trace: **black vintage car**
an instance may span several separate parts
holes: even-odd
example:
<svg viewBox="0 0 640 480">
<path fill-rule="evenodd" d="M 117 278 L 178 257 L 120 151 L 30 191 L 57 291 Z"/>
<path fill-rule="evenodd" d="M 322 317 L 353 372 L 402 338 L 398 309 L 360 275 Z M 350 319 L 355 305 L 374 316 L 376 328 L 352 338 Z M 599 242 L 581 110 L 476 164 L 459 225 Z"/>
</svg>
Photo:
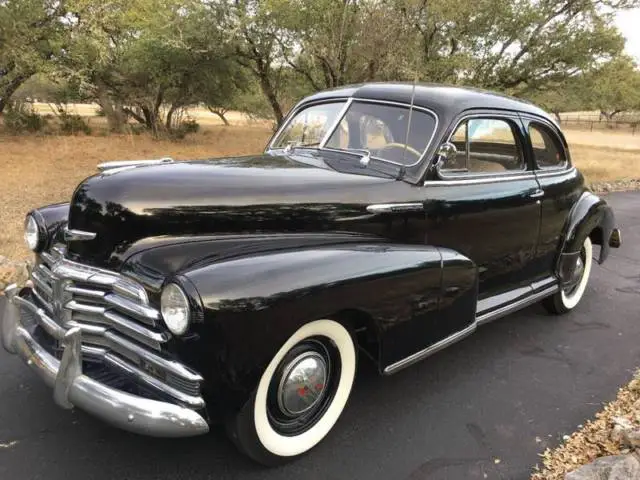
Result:
<svg viewBox="0 0 640 480">
<path fill-rule="evenodd" d="M 586 188 L 581 173 L 573 167 L 565 138 L 551 117 L 533 105 L 492 93 L 452 87 L 403 84 L 362 84 L 318 93 L 297 104 L 262 155 L 191 162 L 151 161 L 109 163 L 79 185 L 70 201 L 33 210 L 26 218 L 25 237 L 37 260 L 26 288 L 9 287 L 2 319 L 3 347 L 21 357 L 53 390 L 56 403 L 67 408 L 76 406 L 120 428 L 153 436 L 182 437 L 206 433 L 214 422 L 224 422 L 234 442 L 254 460 L 272 465 L 306 453 L 327 435 L 345 407 L 353 386 L 359 350 L 376 363 L 381 374 L 392 374 L 473 333 L 478 326 L 540 300 L 551 313 L 562 314 L 575 308 L 584 294 L 594 257 L 601 263 L 622 242 L 610 207 Z"/>
</svg>

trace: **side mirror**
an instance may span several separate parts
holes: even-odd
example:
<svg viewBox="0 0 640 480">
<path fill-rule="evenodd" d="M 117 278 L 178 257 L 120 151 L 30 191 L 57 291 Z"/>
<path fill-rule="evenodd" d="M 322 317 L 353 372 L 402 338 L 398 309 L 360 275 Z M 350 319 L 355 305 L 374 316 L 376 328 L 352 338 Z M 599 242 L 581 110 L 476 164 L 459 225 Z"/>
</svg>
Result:
<svg viewBox="0 0 640 480">
<path fill-rule="evenodd" d="M 438 158 L 435 164 L 437 170 L 441 169 L 445 165 L 450 162 L 455 160 L 458 152 L 456 146 L 450 142 L 446 142 L 441 144 L 436 153 Z"/>
</svg>

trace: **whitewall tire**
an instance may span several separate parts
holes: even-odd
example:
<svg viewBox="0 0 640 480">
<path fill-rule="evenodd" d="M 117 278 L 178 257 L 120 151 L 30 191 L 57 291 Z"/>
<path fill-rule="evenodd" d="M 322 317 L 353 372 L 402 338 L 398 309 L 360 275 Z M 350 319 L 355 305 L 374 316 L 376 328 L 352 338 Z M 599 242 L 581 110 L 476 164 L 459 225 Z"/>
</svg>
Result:
<svg viewBox="0 0 640 480">
<path fill-rule="evenodd" d="M 545 300 L 543 303 L 547 310 L 555 314 L 562 314 L 570 311 L 577 306 L 584 295 L 589 278 L 593 261 L 593 249 L 591 240 L 588 236 L 584 242 L 579 256 L 577 260 L 576 271 L 576 277 L 570 285 L 560 289 L 560 291 Z"/>
<path fill-rule="evenodd" d="M 252 398 L 228 426 L 232 438 L 238 447 L 253 459 L 266 465 L 277 465 L 293 459 L 315 447 L 332 429 L 345 407 L 351 392 L 356 372 L 357 353 L 353 337 L 343 325 L 333 320 L 325 319 L 313 321 L 304 325 L 291 336 L 274 356 L 264 372 Z"/>
</svg>

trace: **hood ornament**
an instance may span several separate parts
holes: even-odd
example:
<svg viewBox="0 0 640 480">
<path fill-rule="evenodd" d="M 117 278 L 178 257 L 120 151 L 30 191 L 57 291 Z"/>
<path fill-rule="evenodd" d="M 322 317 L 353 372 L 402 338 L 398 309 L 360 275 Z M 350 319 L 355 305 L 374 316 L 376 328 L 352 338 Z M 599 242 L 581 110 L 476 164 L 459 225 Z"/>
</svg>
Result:
<svg viewBox="0 0 640 480">
<path fill-rule="evenodd" d="M 126 168 L 144 165 L 154 165 L 168 163 L 173 163 L 174 161 L 172 158 L 166 157 L 165 158 L 144 160 L 134 160 L 116 161 L 112 161 L 101 163 L 97 165 L 97 169 L 102 172 L 114 169 Z"/>
<path fill-rule="evenodd" d="M 80 230 L 70 229 L 67 227 L 65 227 L 64 232 L 64 237 L 65 241 L 83 241 L 92 240 L 96 238 L 97 234 L 93 232 L 89 232 Z"/>
</svg>

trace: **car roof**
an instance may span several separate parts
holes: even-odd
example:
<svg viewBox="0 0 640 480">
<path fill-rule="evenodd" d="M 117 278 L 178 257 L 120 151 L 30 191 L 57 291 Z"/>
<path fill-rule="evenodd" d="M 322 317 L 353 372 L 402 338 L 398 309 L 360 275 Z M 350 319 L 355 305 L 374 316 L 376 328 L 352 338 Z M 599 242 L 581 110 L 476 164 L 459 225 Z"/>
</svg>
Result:
<svg viewBox="0 0 640 480">
<path fill-rule="evenodd" d="M 526 101 L 494 92 L 474 88 L 421 83 L 415 83 L 414 105 L 432 110 L 440 116 L 450 117 L 466 110 L 485 108 L 498 109 L 524 112 L 540 116 L 552 122 L 556 123 L 550 115 L 540 108 Z M 382 82 L 380 83 L 366 83 L 341 87 L 322 91 L 305 98 L 303 103 L 340 97 L 347 97 L 377 100 L 382 100 L 410 104 L 413 96 L 414 84 L 406 82 Z"/>
</svg>

